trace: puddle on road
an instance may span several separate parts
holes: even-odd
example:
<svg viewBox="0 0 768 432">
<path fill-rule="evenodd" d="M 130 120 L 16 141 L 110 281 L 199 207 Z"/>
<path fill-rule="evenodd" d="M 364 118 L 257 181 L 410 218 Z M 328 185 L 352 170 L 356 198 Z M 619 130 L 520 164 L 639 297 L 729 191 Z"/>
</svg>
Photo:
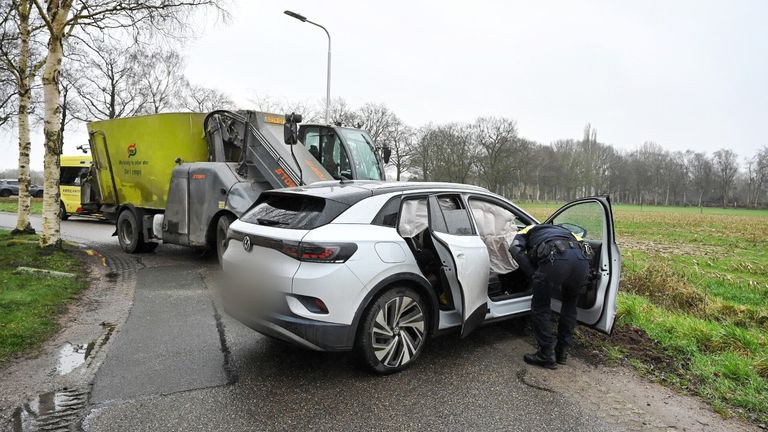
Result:
<svg viewBox="0 0 768 432">
<path fill-rule="evenodd" d="M 49 431 L 70 431 L 78 420 L 80 410 L 86 406 L 87 391 L 74 389 L 64 389 L 60 391 L 45 393 L 17 408 L 12 415 L 10 426 L 13 432 L 26 432 L 42 430 Z"/>
<path fill-rule="evenodd" d="M 57 371 L 60 375 L 65 375 L 71 372 L 85 362 L 92 352 L 95 345 L 95 340 L 87 344 L 75 344 L 67 343 L 61 347 L 58 354 Z"/>
<path fill-rule="evenodd" d="M 68 374 L 83 364 L 108 342 L 116 327 L 115 323 L 103 322 L 100 324 L 104 330 L 104 334 L 98 339 L 85 344 L 73 344 L 68 342 L 59 349 L 57 359 L 58 359 L 56 368 L 58 375 L 64 375 Z"/>
<path fill-rule="evenodd" d="M 0 429 L 5 430 L 10 426 L 10 430 L 16 432 L 45 431 L 68 431 L 75 430 L 80 417 L 80 413 L 85 407 L 88 396 L 88 389 L 73 389 L 65 388 L 61 390 L 39 394 L 36 398 L 25 403 L 15 409 L 8 424 L 4 426 L 0 419 Z M 116 328 L 116 324 L 108 322 L 102 322 L 103 334 L 98 338 L 86 344 L 78 344 L 66 343 L 58 351 L 56 370 L 58 374 L 65 375 L 70 373 L 81 366 L 90 367 L 97 353 L 111 338 Z"/>
</svg>

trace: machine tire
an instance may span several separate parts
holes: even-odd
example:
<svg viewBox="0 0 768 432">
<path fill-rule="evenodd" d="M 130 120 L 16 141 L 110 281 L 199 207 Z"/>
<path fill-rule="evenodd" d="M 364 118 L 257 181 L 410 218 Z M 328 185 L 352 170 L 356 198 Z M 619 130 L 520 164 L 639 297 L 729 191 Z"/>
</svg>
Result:
<svg viewBox="0 0 768 432">
<path fill-rule="evenodd" d="M 0 197 L 10 197 L 12 193 L 11 192 L 11 191 L 7 189 L 2 189 L 4 190 L 0 190 Z"/>
<path fill-rule="evenodd" d="M 130 254 L 142 252 L 145 244 L 142 233 L 141 218 L 134 209 L 126 208 L 120 212 L 117 221 L 117 235 L 121 249 L 125 252 Z"/>
<path fill-rule="evenodd" d="M 66 212 L 66 208 L 64 204 L 61 201 L 60 203 L 60 215 L 59 213 L 60 220 L 62 220 L 63 221 L 68 219 L 70 215 Z"/>
<path fill-rule="evenodd" d="M 380 374 L 388 374 L 398 372 L 410 366 L 420 355 L 423 350 L 429 331 L 428 310 L 422 295 L 412 288 L 401 286 L 393 286 L 385 291 L 376 298 L 363 314 L 357 336 L 356 348 L 365 366 L 374 372 Z M 378 350 L 384 359 L 378 358 L 373 335 L 374 328 L 392 332 L 391 336 L 380 332 L 378 337 L 380 348 L 390 344 L 393 355 L 389 356 L 385 353 L 381 353 L 382 349 Z M 412 349 L 408 349 L 407 360 L 403 352 L 406 348 L 407 343 Z M 382 321 L 387 325 L 384 329 L 381 325 Z M 396 311 L 398 319 L 392 318 Z M 413 303 L 404 303 L 407 298 Z M 417 328 L 420 322 L 421 331 Z"/>
<path fill-rule="evenodd" d="M 32 195 L 34 199 L 35 198 L 41 198 L 45 195 L 44 194 L 43 190 L 41 190 Z"/>
<path fill-rule="evenodd" d="M 215 248 L 219 264 L 222 265 L 223 255 L 226 250 L 226 237 L 228 229 L 230 225 L 234 220 L 233 216 L 229 214 L 224 214 L 218 219 L 216 228 L 215 237 Z"/>
</svg>

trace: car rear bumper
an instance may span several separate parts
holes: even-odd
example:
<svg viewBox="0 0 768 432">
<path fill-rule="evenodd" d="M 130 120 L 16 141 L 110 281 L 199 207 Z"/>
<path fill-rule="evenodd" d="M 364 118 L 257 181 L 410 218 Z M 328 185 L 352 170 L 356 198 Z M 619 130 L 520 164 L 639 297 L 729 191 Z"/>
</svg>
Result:
<svg viewBox="0 0 768 432">
<path fill-rule="evenodd" d="M 348 351 L 353 349 L 355 334 L 353 326 L 349 325 L 324 322 L 298 316 L 290 312 L 284 313 L 274 313 L 267 315 L 252 314 L 238 309 L 231 304 L 225 304 L 224 308 L 226 313 L 255 331 L 308 349 L 320 351 Z"/>
</svg>

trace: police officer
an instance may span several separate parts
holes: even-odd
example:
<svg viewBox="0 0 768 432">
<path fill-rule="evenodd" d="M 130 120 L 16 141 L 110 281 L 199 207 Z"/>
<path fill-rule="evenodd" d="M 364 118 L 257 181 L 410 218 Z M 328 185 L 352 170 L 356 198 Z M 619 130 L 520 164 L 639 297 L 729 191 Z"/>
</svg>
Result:
<svg viewBox="0 0 768 432">
<path fill-rule="evenodd" d="M 531 309 L 533 316 L 533 328 L 539 351 L 523 356 L 526 363 L 552 369 L 557 367 L 556 363 L 565 364 L 574 329 L 576 324 L 577 298 L 585 287 L 589 274 L 589 252 L 582 240 L 566 228 L 550 224 L 540 224 L 527 227 L 518 232 L 511 245 L 510 252 L 522 271 L 532 280 L 532 298 Z M 550 309 L 551 297 L 560 288 L 562 305 L 558 325 L 557 340 L 553 335 Z"/>
</svg>

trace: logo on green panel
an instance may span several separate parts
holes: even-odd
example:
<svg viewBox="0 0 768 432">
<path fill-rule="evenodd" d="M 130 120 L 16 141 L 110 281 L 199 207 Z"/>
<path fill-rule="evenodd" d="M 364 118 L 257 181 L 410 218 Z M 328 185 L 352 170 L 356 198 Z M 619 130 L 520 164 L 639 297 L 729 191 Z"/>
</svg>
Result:
<svg viewBox="0 0 768 432">
<path fill-rule="evenodd" d="M 135 156 L 137 152 L 137 147 L 135 143 L 131 143 L 127 148 L 128 152 L 128 156 L 129 158 Z"/>
</svg>

